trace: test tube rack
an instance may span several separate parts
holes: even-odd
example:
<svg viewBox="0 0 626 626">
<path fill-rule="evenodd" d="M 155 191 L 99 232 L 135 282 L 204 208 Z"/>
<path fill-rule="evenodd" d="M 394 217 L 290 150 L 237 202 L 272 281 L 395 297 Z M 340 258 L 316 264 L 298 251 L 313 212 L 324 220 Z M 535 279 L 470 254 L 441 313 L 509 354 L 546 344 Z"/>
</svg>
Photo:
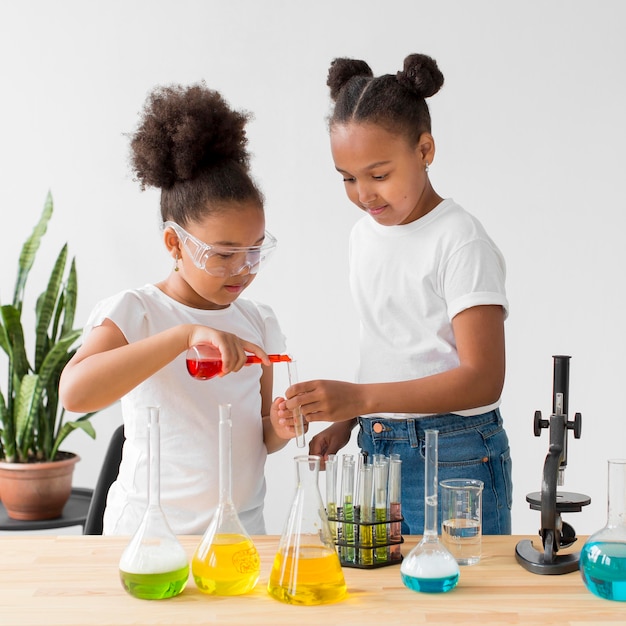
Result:
<svg viewBox="0 0 626 626">
<path fill-rule="evenodd" d="M 404 541 L 400 529 L 403 516 L 374 521 L 361 521 L 358 509 L 354 511 L 354 520 L 346 520 L 343 514 L 343 509 L 339 506 L 336 517 L 329 516 L 328 520 L 335 529 L 335 540 L 341 565 L 347 567 L 363 569 L 372 569 L 401 563 L 403 558 L 401 552 L 401 545 Z"/>
</svg>

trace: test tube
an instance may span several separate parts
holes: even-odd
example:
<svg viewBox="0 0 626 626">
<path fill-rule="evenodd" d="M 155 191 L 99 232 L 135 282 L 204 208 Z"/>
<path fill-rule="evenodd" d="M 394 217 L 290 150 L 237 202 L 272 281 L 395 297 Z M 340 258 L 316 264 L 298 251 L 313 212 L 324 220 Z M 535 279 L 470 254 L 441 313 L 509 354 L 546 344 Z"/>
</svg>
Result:
<svg viewBox="0 0 626 626">
<path fill-rule="evenodd" d="M 388 459 L 384 458 L 374 464 L 374 512 L 376 524 L 375 527 L 375 539 L 376 544 L 381 544 L 381 547 L 375 550 L 375 558 L 377 562 L 386 562 L 388 558 L 387 533 L 387 522 L 388 518 L 387 505 L 387 501 L 388 473 L 389 463 Z"/>
<path fill-rule="evenodd" d="M 390 524 L 390 541 L 397 542 L 390 547 L 390 560 L 395 561 L 401 560 L 401 511 L 401 468 L 402 460 L 395 458 L 390 458 L 389 475 L 389 518 L 392 520 Z"/>
<path fill-rule="evenodd" d="M 360 534 L 359 563 L 363 565 L 373 565 L 373 549 L 372 525 L 373 517 L 372 513 L 373 493 L 373 466 L 367 464 L 361 467 L 360 494 L 361 509 L 360 526 Z"/>
<path fill-rule="evenodd" d="M 305 440 L 304 419 L 300 405 L 293 410 L 294 425 L 296 437 L 295 438 L 297 447 L 301 448 L 305 447 Z M 289 383 L 290 386 L 298 382 L 299 382 L 297 370 L 297 361 L 292 360 L 287 363 Z"/>
<path fill-rule="evenodd" d="M 330 518 L 337 519 L 337 491 L 336 487 L 337 475 L 337 458 L 335 454 L 329 454 L 325 462 L 326 494 L 326 498 L 327 516 L 329 517 L 329 523 L 334 542 L 338 540 L 337 530 L 337 523 Z"/>
<path fill-rule="evenodd" d="M 343 506 L 343 528 L 342 537 L 348 546 L 342 548 L 341 554 L 343 554 L 344 560 L 347 562 L 353 563 L 355 559 L 354 536 L 354 511 L 353 507 L 354 495 L 354 458 L 352 454 L 344 454 L 342 458 L 342 493 L 341 497 Z"/>
</svg>

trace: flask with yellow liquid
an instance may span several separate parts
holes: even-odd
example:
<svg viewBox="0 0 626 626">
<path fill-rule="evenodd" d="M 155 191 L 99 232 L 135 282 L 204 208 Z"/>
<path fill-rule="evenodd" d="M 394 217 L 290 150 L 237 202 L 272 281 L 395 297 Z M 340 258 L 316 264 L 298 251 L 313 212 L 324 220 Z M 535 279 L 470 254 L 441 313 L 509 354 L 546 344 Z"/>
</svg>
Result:
<svg viewBox="0 0 626 626">
<path fill-rule="evenodd" d="M 338 601 L 346 595 L 346 584 L 319 489 L 318 482 L 320 457 L 311 455 L 295 456 L 297 488 L 288 519 L 283 532 L 270 575 L 268 586 L 268 592 L 273 598 L 289 604 L 300 605 L 314 605 Z"/>
<path fill-rule="evenodd" d="M 244 594 L 252 590 L 257 584 L 260 574 L 260 559 L 256 547 L 238 517 L 231 495 L 231 431 L 232 425 L 230 416 L 231 404 L 219 405 L 219 482 L 220 494 L 218 507 L 192 559 L 192 573 L 196 584 L 200 591 L 208 594 L 224 596 L 232 596 Z"/>
</svg>

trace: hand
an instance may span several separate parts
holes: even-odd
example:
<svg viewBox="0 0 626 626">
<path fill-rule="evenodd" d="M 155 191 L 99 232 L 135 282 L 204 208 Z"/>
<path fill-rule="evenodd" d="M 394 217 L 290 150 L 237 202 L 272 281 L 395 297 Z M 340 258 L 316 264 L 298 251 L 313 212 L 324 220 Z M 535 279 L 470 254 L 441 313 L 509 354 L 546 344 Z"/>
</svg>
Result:
<svg viewBox="0 0 626 626">
<path fill-rule="evenodd" d="M 287 399 L 285 403 L 280 406 L 282 417 L 299 405 L 307 421 L 331 421 L 335 422 L 353 419 L 363 413 L 361 409 L 361 392 L 362 386 L 347 382 L 324 380 L 315 380 L 297 383 L 288 388 L 285 393 Z"/>
<path fill-rule="evenodd" d="M 199 344 L 206 344 L 214 346 L 222 361 L 222 370 L 219 376 L 238 371 L 246 365 L 248 353 L 252 353 L 259 357 L 267 367 L 271 364 L 265 351 L 256 344 L 242 339 L 235 334 L 200 325 L 192 325 L 188 341 L 188 347 Z"/>
<path fill-rule="evenodd" d="M 349 442 L 352 430 L 356 424 L 356 419 L 353 420 L 334 423 L 313 437 L 309 444 L 309 454 L 321 456 L 322 460 L 320 464 L 320 469 L 325 469 L 325 461 L 329 454 L 335 454 Z"/>
<path fill-rule="evenodd" d="M 284 404 L 285 399 L 280 397 L 273 401 L 270 412 L 270 420 L 275 432 L 277 436 L 283 439 L 290 439 L 295 438 L 296 434 L 295 421 L 293 411 L 283 411 L 279 410 L 280 405 Z M 308 432 L 308 422 L 304 418 L 304 432 Z"/>
</svg>

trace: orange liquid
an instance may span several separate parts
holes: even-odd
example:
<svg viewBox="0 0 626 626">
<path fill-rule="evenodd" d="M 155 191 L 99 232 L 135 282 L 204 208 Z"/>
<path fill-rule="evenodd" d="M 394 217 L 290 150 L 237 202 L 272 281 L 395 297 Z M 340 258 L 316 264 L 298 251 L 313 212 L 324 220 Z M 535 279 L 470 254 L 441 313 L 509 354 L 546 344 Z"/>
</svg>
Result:
<svg viewBox="0 0 626 626">
<path fill-rule="evenodd" d="M 314 605 L 336 601 L 343 598 L 347 589 L 342 569 L 336 551 L 322 546 L 301 546 L 295 556 L 293 548 L 286 553 L 278 552 L 275 558 L 268 585 L 268 593 L 276 599 L 289 604 L 304 605 Z"/>
<path fill-rule="evenodd" d="M 231 534 L 216 534 L 206 554 L 199 554 L 197 550 L 192 560 L 192 573 L 197 586 L 203 593 L 228 596 L 245 594 L 254 588 L 260 575 L 260 558 L 256 548 L 251 540 L 247 536 Z"/>
</svg>

